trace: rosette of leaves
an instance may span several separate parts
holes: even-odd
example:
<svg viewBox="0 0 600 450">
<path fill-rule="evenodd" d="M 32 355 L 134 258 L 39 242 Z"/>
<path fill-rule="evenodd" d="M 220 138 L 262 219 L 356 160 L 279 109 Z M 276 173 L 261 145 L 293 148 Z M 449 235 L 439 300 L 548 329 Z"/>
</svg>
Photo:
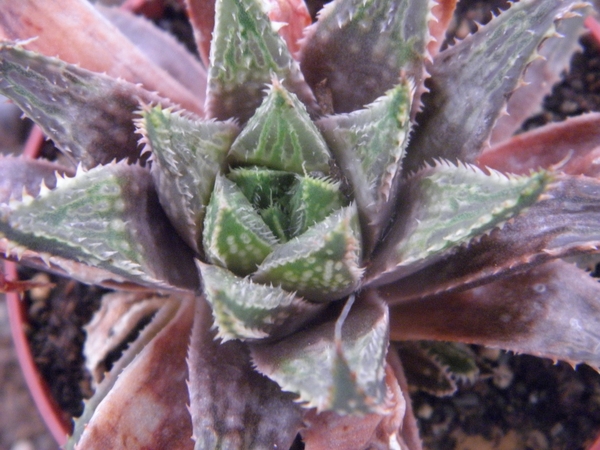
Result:
<svg viewBox="0 0 600 450">
<path fill-rule="evenodd" d="M 440 52 L 440 43 L 455 6 L 453 1 L 387 0 L 333 0 L 312 25 L 305 5 L 296 1 L 188 0 L 187 7 L 203 63 L 194 60 L 172 39 L 137 17 L 77 0 L 63 4 L 1 1 L 0 89 L 45 131 L 65 154 L 62 164 L 8 157 L 0 159 L 0 247 L 3 257 L 115 289 L 90 327 L 87 351 L 99 383 L 76 426 L 68 448 L 160 448 L 237 449 L 290 448 L 299 433 L 306 448 L 421 448 L 395 341 L 402 341 L 406 368 L 433 391 L 451 392 L 455 381 L 473 376 L 468 349 L 457 345 L 409 341 L 425 340 L 479 343 L 598 367 L 599 286 L 578 264 L 593 262 L 600 243 L 600 183 L 590 165 L 598 144 L 598 116 L 590 115 L 516 138 L 508 137 L 544 93 L 574 48 L 588 5 L 574 0 L 532 0 L 516 3 L 474 34 Z M 148 323 L 105 375 L 99 363 L 142 319 Z"/>
</svg>

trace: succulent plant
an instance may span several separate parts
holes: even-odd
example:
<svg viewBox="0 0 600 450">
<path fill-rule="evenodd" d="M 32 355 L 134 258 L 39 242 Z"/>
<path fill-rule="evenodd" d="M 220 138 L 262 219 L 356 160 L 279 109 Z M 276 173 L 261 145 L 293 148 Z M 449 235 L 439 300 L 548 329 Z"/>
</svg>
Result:
<svg viewBox="0 0 600 450">
<path fill-rule="evenodd" d="M 574 0 L 525 0 L 515 4 L 473 34 L 441 51 L 440 47 L 455 6 L 455 1 L 385 0 L 335 0 L 323 8 L 314 24 L 301 1 L 187 0 L 202 63 L 189 56 L 173 39 L 130 14 L 76 0 L 61 3 L 1 0 L 0 89 L 46 132 L 65 156 L 61 163 L 10 157 L 0 158 L 0 253 L 6 258 L 114 289 L 88 330 L 87 359 L 98 384 L 68 443 L 69 448 L 151 448 L 244 449 L 291 448 L 299 432 L 307 449 L 421 448 L 396 342 L 412 373 L 437 380 L 433 390 L 448 392 L 475 371 L 467 347 L 454 343 L 477 343 L 598 367 L 600 288 L 584 269 L 594 263 L 600 241 L 600 186 L 594 164 L 600 118 L 593 114 L 511 138 L 518 125 L 535 107 L 574 49 L 589 4 Z M 149 322 L 106 374 L 105 359 L 145 318 Z"/>
</svg>

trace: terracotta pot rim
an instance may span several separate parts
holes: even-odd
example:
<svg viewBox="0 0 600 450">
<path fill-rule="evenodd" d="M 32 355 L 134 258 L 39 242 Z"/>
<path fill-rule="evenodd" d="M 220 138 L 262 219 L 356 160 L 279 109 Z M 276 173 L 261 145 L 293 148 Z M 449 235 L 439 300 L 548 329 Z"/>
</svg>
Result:
<svg viewBox="0 0 600 450">
<path fill-rule="evenodd" d="M 11 333 L 18 361 L 26 383 L 36 406 L 44 422 L 57 443 L 62 446 L 66 443 L 72 427 L 69 419 L 54 399 L 46 382 L 38 370 L 26 335 L 24 326 L 27 322 L 27 315 L 24 303 L 18 293 L 8 292 L 6 298 Z M 17 266 L 14 262 L 5 261 L 4 266 L 7 279 L 14 280 L 18 279 Z"/>
</svg>

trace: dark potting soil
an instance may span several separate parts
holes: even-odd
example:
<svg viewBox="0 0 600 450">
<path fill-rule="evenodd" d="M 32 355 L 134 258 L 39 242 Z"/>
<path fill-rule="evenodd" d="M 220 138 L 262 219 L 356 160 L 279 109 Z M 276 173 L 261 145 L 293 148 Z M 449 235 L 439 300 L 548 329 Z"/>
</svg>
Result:
<svg viewBox="0 0 600 450">
<path fill-rule="evenodd" d="M 600 429 L 600 374 L 585 365 L 575 369 L 562 363 L 555 365 L 550 361 L 525 355 L 516 356 L 479 347 L 473 347 L 485 362 L 487 374 L 471 385 L 461 387 L 453 397 L 440 398 L 421 392 L 414 393 L 412 399 L 426 449 L 445 449 L 481 450 L 490 449 L 533 450 L 556 449 L 586 449 Z M 82 346 L 85 338 L 82 326 L 89 321 L 98 304 L 101 291 L 71 281 L 51 277 L 58 287 L 51 293 L 36 292 L 27 299 L 31 322 L 29 334 L 36 361 L 59 403 L 72 415 L 77 416 L 82 412 L 82 398 L 91 396 L 89 376 L 83 368 Z M 525 130 L 587 111 L 600 111 L 600 47 L 589 37 L 585 35 L 582 39 L 583 52 L 574 57 L 569 71 L 544 102 L 543 111 L 524 123 Z M 475 29 L 475 22 L 486 22 L 494 11 L 506 8 L 509 3 L 503 0 L 488 1 L 462 0 L 459 4 L 454 29 L 457 36 L 462 37 Z"/>
</svg>

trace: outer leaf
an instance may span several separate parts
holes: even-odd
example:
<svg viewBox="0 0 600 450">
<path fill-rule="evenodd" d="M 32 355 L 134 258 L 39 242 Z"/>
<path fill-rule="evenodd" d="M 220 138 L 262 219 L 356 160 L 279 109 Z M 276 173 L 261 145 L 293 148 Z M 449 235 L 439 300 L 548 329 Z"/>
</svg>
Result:
<svg viewBox="0 0 600 450">
<path fill-rule="evenodd" d="M 203 235 L 203 248 L 211 263 L 225 267 L 238 275 L 244 276 L 252 273 L 272 250 L 277 241 L 269 228 L 264 222 L 238 187 L 231 181 L 224 177 L 218 176 L 216 181 L 214 189 L 207 211 Z"/>
<path fill-rule="evenodd" d="M 194 300 L 188 298 L 181 303 L 168 323 L 164 324 L 164 317 L 159 317 L 164 328 L 157 330 L 150 326 L 147 333 L 143 332 L 139 340 L 148 342 L 141 351 L 135 343 L 134 348 L 140 353 L 122 372 L 109 375 L 105 386 L 101 385 L 78 424 L 74 438 L 69 442 L 68 449 L 78 448 L 95 450 L 116 449 L 141 450 L 149 448 L 165 448 L 192 449 L 193 443 L 190 438 L 192 429 L 189 412 L 186 406 L 188 399 L 186 384 L 187 377 L 186 356 L 193 316 Z M 124 361 L 132 361 L 128 354 Z M 87 417 L 88 412 L 93 413 L 91 418 Z M 173 304 L 179 300 L 172 299 Z"/>
<path fill-rule="evenodd" d="M 273 251 L 262 263 L 252 278 L 259 283 L 273 283 L 290 292 L 297 291 L 299 295 L 311 300 L 325 302 L 337 299 L 349 294 L 356 288 L 362 275 L 362 271 L 359 267 L 361 260 L 361 246 L 356 207 L 352 205 L 333 214 L 323 221 L 311 227 L 308 231 L 284 244 L 277 245 Z"/>
<path fill-rule="evenodd" d="M 81 0 L 63 0 L 59 3 L 33 0 L 25 0 L 16 2 L 12 0 L 1 0 L 0 5 L 0 35 L 3 39 L 17 41 L 39 37 L 28 43 L 28 48 L 47 56 L 57 56 L 68 63 L 81 65 L 85 69 L 100 73 L 105 72 L 113 78 L 122 78 L 132 83 L 142 83 L 147 90 L 155 91 L 190 111 L 203 114 L 202 104 L 198 98 L 152 62 L 98 12 L 89 2 Z M 73 30 L 87 30 L 74 34 Z"/>
<path fill-rule="evenodd" d="M 600 314 L 599 283 L 583 271 L 565 262 L 555 260 L 524 273 L 460 293 L 449 294 L 398 304 L 391 308 L 392 340 L 436 339 L 475 343 L 546 357 L 565 360 L 574 364 L 584 362 L 596 367 L 600 366 L 598 350 L 600 343 L 597 320 Z"/>
<path fill-rule="evenodd" d="M 308 105 L 314 108 L 314 101 L 312 95 L 301 74 L 297 64 L 292 58 L 283 39 L 275 31 L 261 4 L 254 0 L 224 0 L 217 3 L 214 33 L 211 48 L 208 84 L 207 109 L 209 116 L 224 120 L 235 116 L 243 123 L 249 119 L 260 104 L 263 96 L 262 92 L 265 84 L 269 83 L 274 76 L 283 80 L 283 84 L 290 90 L 294 92 Z"/>
<path fill-rule="evenodd" d="M 221 449 L 236 450 L 289 449 L 301 425 L 302 413 L 292 394 L 283 392 L 274 382 L 259 374 L 252 367 L 247 349 L 241 342 L 233 341 L 222 344 L 215 340 L 211 328 L 212 320 L 210 308 L 204 300 L 198 299 L 196 303 L 196 311 L 188 359 L 190 375 L 189 385 L 190 399 L 190 407 L 197 450 L 212 450 Z"/>
<path fill-rule="evenodd" d="M 58 147 L 88 168 L 126 158 L 131 162 L 138 159 L 141 151 L 133 122 L 135 112 L 139 107 L 140 100 L 149 103 L 166 102 L 157 96 L 146 91 L 141 87 L 88 71 L 53 58 L 45 57 L 22 49 L 19 45 L 11 43 L 0 43 L 0 92 L 9 97 L 51 137 Z"/>
<path fill-rule="evenodd" d="M 241 279 L 225 269 L 210 265 L 201 264 L 200 266 L 206 298 L 211 305 L 218 332 L 217 337 L 225 342 L 232 339 L 249 340 L 263 339 L 269 337 L 281 337 L 291 334 L 301 327 L 318 312 L 321 308 L 277 287 L 256 284 L 247 278 Z"/>
<path fill-rule="evenodd" d="M 206 91 L 207 73 L 203 65 L 172 35 L 163 30 L 144 17 L 132 13 L 122 8 L 110 8 L 95 4 L 100 13 L 106 18 L 155 64 L 167 72 L 189 91 L 193 93 L 200 102 L 204 102 L 204 95 Z"/>
<path fill-rule="evenodd" d="M 592 177 L 600 176 L 600 113 L 591 113 L 573 118 L 569 118 L 565 122 L 553 123 L 515 136 L 508 141 L 499 144 L 484 152 L 478 159 L 478 165 L 482 167 L 486 166 L 500 171 L 521 174 L 541 168 L 558 168 L 563 172 L 575 175 L 586 175 Z"/>
<path fill-rule="evenodd" d="M 160 207 L 151 183 L 150 174 L 140 167 L 121 164 L 113 164 L 78 174 L 75 178 L 61 180 L 55 190 L 45 190 L 35 199 L 30 197 L 12 204 L 0 217 L 0 236 L 21 246 L 46 255 L 47 260 L 53 255 L 77 261 L 106 270 L 134 282 L 153 287 L 196 289 L 199 280 L 193 270 L 193 257 L 190 250 L 176 234 Z M 83 275 L 74 272 L 74 277 Z"/>
<path fill-rule="evenodd" d="M 388 325 L 387 309 L 379 302 L 369 300 L 366 296 L 353 306 L 347 318 L 342 315 L 338 322 L 330 321 L 308 330 L 297 333 L 291 337 L 277 343 L 251 346 L 253 360 L 258 370 L 277 382 L 285 390 L 296 392 L 307 407 L 316 407 L 317 411 L 332 410 L 342 414 L 359 414 L 379 411 L 385 399 L 385 357 L 387 349 Z M 341 340 L 335 337 L 335 328 L 341 326 Z"/>
<path fill-rule="evenodd" d="M 331 411 L 326 411 L 319 414 L 314 411 L 308 412 L 304 418 L 307 428 L 302 431 L 303 442 L 306 450 L 328 450 L 334 448 L 338 450 L 349 450 L 381 448 L 381 449 L 402 448 L 403 442 L 401 436 L 402 420 L 405 413 L 406 402 L 393 369 L 390 365 L 386 363 L 386 374 L 385 379 L 387 390 L 387 411 L 381 414 L 373 413 L 362 416 L 350 415 L 340 415 Z"/>
<path fill-rule="evenodd" d="M 427 114 L 419 119 L 420 126 L 411 141 L 406 162 L 409 170 L 415 170 L 425 161 L 435 158 L 442 158 L 472 162 L 476 159 L 489 136 L 492 127 L 505 104 L 506 98 L 518 85 L 525 67 L 535 58 L 538 45 L 554 32 L 554 21 L 571 15 L 570 10 L 583 6 L 579 0 L 530 0 L 513 4 L 511 8 L 495 18 L 477 33 L 469 36 L 451 48 L 437 55 L 431 68 L 431 93 L 425 100 Z"/>
<path fill-rule="evenodd" d="M 429 2 L 418 0 L 366 0 L 341 1 L 337 0 L 328 5 L 320 12 L 318 22 L 308 29 L 305 45 L 301 52 L 301 66 L 310 85 L 315 90 L 322 82 L 331 92 L 335 113 L 355 111 L 372 102 L 398 83 L 402 71 L 418 85 L 422 82 L 423 62 L 426 52 L 426 45 L 429 37 L 427 23 L 430 6 Z"/>
<path fill-rule="evenodd" d="M 92 376 L 94 383 L 98 384 L 103 380 L 107 371 L 107 361 L 113 352 L 119 351 L 124 344 L 129 344 L 130 336 L 141 327 L 143 323 L 153 317 L 165 303 L 173 299 L 166 297 L 161 297 L 146 293 L 117 291 L 106 294 L 102 296 L 100 309 L 95 312 L 93 318 L 84 328 L 86 336 L 84 347 L 85 366 Z"/>
<path fill-rule="evenodd" d="M 457 343 L 430 341 L 419 341 L 417 342 L 402 342 L 397 345 L 406 374 L 412 386 L 437 396 L 452 395 L 457 389 L 457 381 L 465 381 L 474 382 L 479 374 L 479 369 L 475 361 L 475 356 L 469 347 L 461 343 Z"/>
<path fill-rule="evenodd" d="M 405 80 L 363 110 L 356 111 L 350 114 L 329 116 L 317 122 L 339 165 L 353 187 L 353 194 L 359 208 L 364 229 L 368 230 L 365 237 L 367 249 L 372 249 L 382 227 L 387 225 L 390 214 L 392 187 L 395 177 L 400 170 L 401 162 L 408 139 L 412 91 L 410 83 Z"/>
<path fill-rule="evenodd" d="M 197 47 L 205 67 L 209 67 L 209 58 L 211 43 L 215 20 L 215 0 L 184 0 L 192 26 Z"/>
<path fill-rule="evenodd" d="M 510 138 L 519 128 L 526 119 L 538 112 L 541 107 L 543 98 L 550 93 L 552 86 L 559 81 L 562 72 L 567 70 L 572 55 L 579 47 L 578 40 L 584 30 L 583 23 L 585 19 L 581 16 L 575 16 L 555 23 L 556 35 L 544 41 L 539 49 L 540 57 L 534 61 L 527 67 L 520 86 L 510 94 L 506 107 L 506 114 L 501 115 L 494 125 L 490 138 L 491 146 Z"/>
<path fill-rule="evenodd" d="M 56 173 L 63 173 L 67 170 L 60 165 L 43 160 L 35 160 L 5 156 L 0 156 L 0 211 L 2 208 L 1 204 L 7 204 L 10 199 L 21 200 L 23 191 L 32 196 L 37 196 L 40 191 L 40 187 L 42 183 L 49 188 L 54 188 L 56 184 Z"/>
<path fill-rule="evenodd" d="M 501 278 L 553 259 L 571 255 L 597 253 L 600 243 L 600 182 L 589 178 L 561 176 L 556 183 L 551 184 L 540 200 L 501 228 L 455 251 L 452 255 L 407 277 L 382 288 L 383 296 L 391 295 L 396 301 L 427 296 L 447 290 L 463 289 Z"/>
<path fill-rule="evenodd" d="M 238 164 L 258 165 L 276 170 L 280 170 L 304 174 L 315 171 L 329 174 L 330 155 L 326 144 L 318 130 L 312 122 L 304 106 L 295 95 L 289 92 L 276 81 L 263 102 L 233 144 L 229 156 L 230 160 Z"/>
<path fill-rule="evenodd" d="M 186 117 L 182 113 L 165 110 L 159 107 L 144 110 L 142 120 L 138 122 L 139 130 L 149 144 L 153 154 L 152 174 L 156 184 L 161 203 L 171 221 L 184 239 L 196 252 L 200 252 L 203 222 L 206 208 L 213 190 L 216 174 L 225 169 L 225 158 L 231 144 L 238 131 L 237 127 L 232 123 L 214 122 L 206 122 Z"/>
<path fill-rule="evenodd" d="M 542 172 L 529 177 L 511 178 L 494 172 L 489 176 L 471 166 L 456 166 L 445 163 L 424 170 L 409 180 L 403 188 L 399 204 L 403 206 L 392 229 L 381 246 L 370 269 L 375 276 L 382 280 L 392 280 L 408 275 L 441 259 L 446 251 L 492 229 L 534 202 L 548 182 L 548 176 Z"/>
</svg>

